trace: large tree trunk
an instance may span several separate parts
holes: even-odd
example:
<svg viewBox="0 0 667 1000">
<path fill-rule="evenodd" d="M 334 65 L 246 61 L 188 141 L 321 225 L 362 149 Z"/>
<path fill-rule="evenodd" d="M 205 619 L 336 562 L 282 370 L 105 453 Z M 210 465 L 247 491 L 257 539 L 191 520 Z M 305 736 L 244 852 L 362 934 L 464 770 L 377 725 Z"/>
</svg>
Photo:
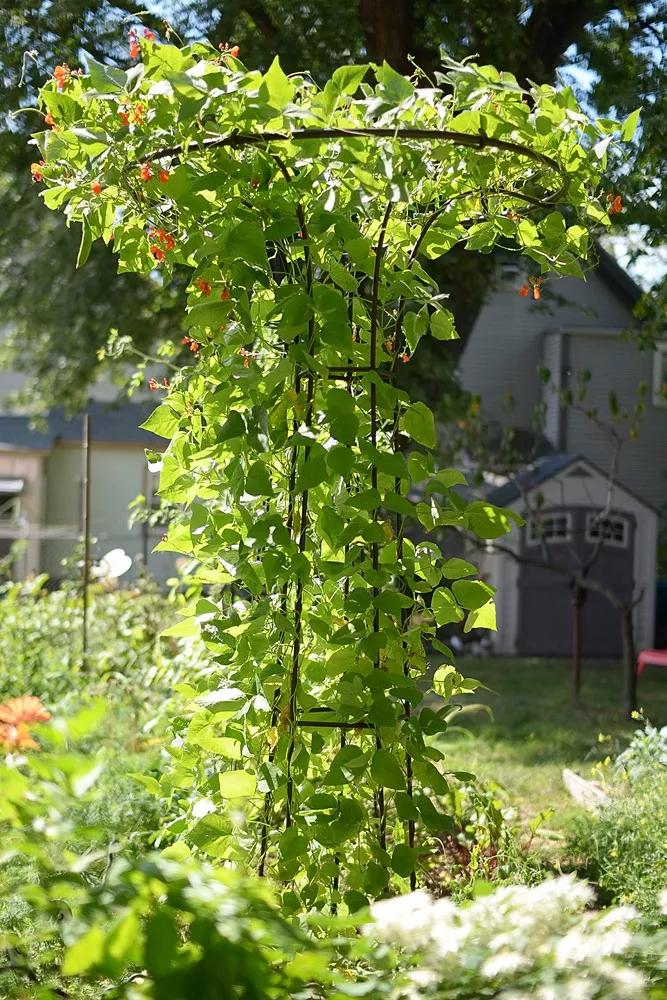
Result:
<svg viewBox="0 0 667 1000">
<path fill-rule="evenodd" d="M 385 60 L 395 69 L 401 72 L 411 72 L 412 68 L 408 59 L 411 48 L 413 30 L 413 0 L 359 0 L 359 14 L 365 38 L 368 55 L 372 61 L 381 63 Z"/>
</svg>

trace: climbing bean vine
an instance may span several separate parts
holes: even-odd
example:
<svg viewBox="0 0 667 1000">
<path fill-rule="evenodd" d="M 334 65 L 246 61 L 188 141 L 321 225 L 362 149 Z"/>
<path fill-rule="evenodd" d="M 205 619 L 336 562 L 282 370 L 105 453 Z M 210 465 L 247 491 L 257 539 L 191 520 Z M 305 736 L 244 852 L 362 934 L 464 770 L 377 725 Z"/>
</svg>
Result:
<svg viewBox="0 0 667 1000">
<path fill-rule="evenodd" d="M 465 628 L 494 627 L 493 591 L 464 559 L 447 557 L 426 537 L 433 528 L 452 527 L 490 539 L 511 530 L 513 514 L 466 496 L 462 474 L 435 466 L 436 428 L 431 411 L 396 387 L 394 376 L 427 334 L 443 342 L 456 338 L 453 318 L 426 265 L 458 244 L 485 254 L 500 246 L 528 256 L 537 282 L 544 271 L 579 276 L 589 248 L 589 227 L 610 222 L 599 176 L 612 137 L 630 138 L 635 123 L 593 122 L 581 113 L 571 92 L 543 86 L 526 93 L 512 76 L 486 66 L 445 64 L 435 80 L 400 75 L 387 65 L 342 66 L 322 89 L 305 74 L 286 76 L 277 60 L 264 72 L 246 68 L 236 55 L 198 44 L 182 49 L 149 38 L 141 39 L 141 61 L 127 71 L 89 61 L 83 75 L 61 66 L 41 92 L 40 107 L 49 125 L 34 136 L 44 161 L 32 167 L 46 203 L 82 226 L 80 265 L 95 238 L 113 244 L 120 266 L 168 282 L 174 264 L 190 270 L 186 338 L 193 360 L 169 381 L 158 374 L 151 386 L 165 395 L 145 426 L 168 440 L 161 463 L 160 496 L 183 509 L 159 547 L 196 557 L 199 590 L 172 634 L 201 634 L 212 659 L 182 692 L 189 701 L 161 788 L 184 803 L 175 830 L 210 856 L 246 865 L 283 883 L 285 907 L 359 905 L 396 887 L 414 885 L 428 840 L 448 827 L 437 798 L 447 789 L 447 763 L 429 739 L 447 727 L 456 695 L 472 689 L 435 635 L 436 628 L 461 621 Z M 426 639 L 445 657 L 432 683 L 441 700 L 423 705 L 428 675 Z"/>
</svg>

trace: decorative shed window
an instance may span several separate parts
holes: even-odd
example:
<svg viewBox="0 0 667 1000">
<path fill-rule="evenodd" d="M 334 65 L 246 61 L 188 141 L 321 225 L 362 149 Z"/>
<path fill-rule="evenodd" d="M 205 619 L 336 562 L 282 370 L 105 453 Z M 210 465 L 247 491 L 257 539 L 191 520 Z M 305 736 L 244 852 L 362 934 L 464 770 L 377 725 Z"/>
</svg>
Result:
<svg viewBox="0 0 667 1000">
<path fill-rule="evenodd" d="M 528 527 L 528 544 L 535 545 L 544 542 L 548 544 L 560 543 L 569 541 L 571 536 L 571 515 L 567 512 L 550 515 L 545 515 L 541 517 L 534 517 L 530 519 Z"/>
<path fill-rule="evenodd" d="M 24 481 L 21 479 L 9 478 L 0 478 L 0 522 L 4 525 L 17 523 L 20 513 L 20 496 L 24 487 Z"/>
<path fill-rule="evenodd" d="M 0 494 L 0 523 L 5 525 L 14 523 L 18 521 L 20 510 L 20 498 L 15 495 L 6 495 Z"/>
<path fill-rule="evenodd" d="M 667 341 L 657 345 L 654 354 L 653 381 L 653 401 L 655 406 L 667 406 Z"/>
<path fill-rule="evenodd" d="M 625 518 L 616 516 L 601 518 L 592 512 L 586 515 L 586 541 L 597 544 L 602 533 L 603 543 L 619 547 L 626 547 L 628 543 L 628 523 Z"/>
<path fill-rule="evenodd" d="M 501 290 L 513 290 L 517 288 L 519 284 L 519 280 L 522 275 L 522 271 L 519 265 L 515 263 L 505 261 L 500 264 L 498 275 L 498 285 Z"/>
</svg>

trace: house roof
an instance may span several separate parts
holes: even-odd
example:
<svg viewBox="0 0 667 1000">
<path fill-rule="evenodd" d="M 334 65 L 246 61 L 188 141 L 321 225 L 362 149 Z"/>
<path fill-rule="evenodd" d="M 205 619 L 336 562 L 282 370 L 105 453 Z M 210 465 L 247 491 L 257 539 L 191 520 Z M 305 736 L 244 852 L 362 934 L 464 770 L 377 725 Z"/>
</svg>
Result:
<svg viewBox="0 0 667 1000">
<path fill-rule="evenodd" d="M 487 500 L 498 506 L 507 506 L 546 481 L 555 477 L 564 472 L 569 468 L 578 464 L 588 467 L 593 473 L 606 480 L 609 475 L 584 456 L 564 453 L 553 453 L 538 458 L 532 463 L 523 467 L 510 479 L 500 486 L 492 488 L 487 494 Z M 654 511 L 655 507 L 621 483 L 617 482 L 618 487 L 648 509 Z"/>
<path fill-rule="evenodd" d="M 609 288 L 616 295 L 632 309 L 642 294 L 642 290 L 630 275 L 620 264 L 613 255 L 608 252 L 598 242 L 596 246 L 597 256 L 597 271 L 600 277 Z"/>
<path fill-rule="evenodd" d="M 31 417 L 14 414 L 0 414 L 0 448 L 24 451 L 50 451 L 57 442 L 77 442 L 82 439 L 83 415 L 68 416 L 61 407 L 49 412 L 45 419 L 45 426 L 31 427 Z M 90 434 L 92 443 L 99 442 L 119 444 L 133 444 L 155 448 L 161 439 L 139 427 L 155 407 L 153 401 L 117 404 L 91 402 L 87 409 L 90 419 Z"/>
</svg>

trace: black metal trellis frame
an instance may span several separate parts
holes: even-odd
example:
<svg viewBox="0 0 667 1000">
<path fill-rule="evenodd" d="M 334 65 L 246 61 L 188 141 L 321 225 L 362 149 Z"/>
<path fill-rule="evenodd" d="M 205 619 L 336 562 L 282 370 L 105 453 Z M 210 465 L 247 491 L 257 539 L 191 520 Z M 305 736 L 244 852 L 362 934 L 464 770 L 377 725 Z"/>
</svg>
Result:
<svg viewBox="0 0 667 1000">
<path fill-rule="evenodd" d="M 164 147 L 142 157 L 143 162 L 224 148 L 266 147 L 288 185 L 294 179 L 282 159 L 271 150 L 272 144 L 297 143 L 319 140 L 333 141 L 359 138 L 425 142 L 445 142 L 476 151 L 491 149 L 523 156 L 549 170 L 559 179 L 558 189 L 542 198 L 518 190 L 500 188 L 483 192 L 476 188 L 459 193 L 426 217 L 408 259 L 408 268 L 415 262 L 424 239 L 432 226 L 454 201 L 483 194 L 487 197 L 501 195 L 518 200 L 529 207 L 546 209 L 559 202 L 567 191 L 569 178 L 556 160 L 523 144 L 492 137 L 482 133 L 470 134 L 438 129 L 362 127 L 358 128 L 304 128 L 281 132 L 234 133 L 210 136 L 187 144 Z M 393 336 L 393 356 L 389 367 L 378 365 L 379 294 L 386 236 L 393 204 L 388 202 L 381 221 L 375 248 L 370 304 L 369 365 L 332 365 L 327 372 L 328 379 L 344 381 L 351 394 L 355 377 L 370 376 L 370 444 L 376 449 L 378 436 L 377 378 L 393 378 L 397 358 L 402 352 L 404 314 L 407 303 L 403 295 L 397 303 Z M 288 829 L 293 824 L 294 790 L 292 764 L 298 728 L 337 729 L 341 734 L 341 746 L 345 746 L 345 734 L 349 731 L 374 731 L 376 748 L 381 748 L 381 737 L 375 725 L 363 719 L 353 722 L 330 719 L 297 718 L 297 696 L 300 679 L 302 647 L 303 581 L 297 578 L 293 610 L 293 635 L 289 668 L 287 721 L 289 725 L 285 825 Z M 290 460 L 287 529 L 303 555 L 308 547 L 309 491 L 304 489 L 297 500 L 295 489 L 299 464 L 299 447 L 294 445 Z M 304 373 L 301 361 L 296 363 L 294 388 L 298 398 L 306 380 L 306 401 L 305 426 L 312 427 L 317 374 L 310 365 Z M 297 204 L 296 213 L 302 235 L 306 292 L 312 297 L 313 269 L 308 239 L 308 226 L 302 206 Z M 264 799 L 258 873 L 264 876 L 268 851 L 268 833 L 273 797 L 269 790 Z M 386 817 L 384 788 L 378 787 L 374 803 L 380 847 L 386 849 Z M 308 358 L 315 361 L 316 327 L 314 315 L 309 319 L 306 345 Z M 401 564 L 403 557 L 404 517 L 396 513 L 397 562 Z M 395 408 L 391 438 L 394 454 L 399 450 L 399 405 Z M 274 693 L 270 725 L 275 728 L 279 718 L 281 690 L 278 686 Z M 412 756 L 406 752 L 406 788 L 409 798 L 413 796 Z M 372 569 L 377 573 L 379 566 L 379 543 L 373 540 L 369 546 Z M 281 613 L 287 617 L 290 585 L 286 582 L 281 591 Z M 415 843 L 415 820 L 407 821 L 408 844 L 412 848 Z M 380 632 L 380 613 L 376 605 L 373 617 L 373 634 Z M 373 463 L 371 470 L 371 487 L 377 489 L 378 465 Z M 402 719 L 410 721 L 411 703 L 406 699 Z M 409 676 L 410 664 L 404 652 L 403 675 Z M 310 449 L 307 444 L 303 450 L 302 466 L 308 461 Z M 405 629 L 409 612 L 402 612 L 400 628 Z M 379 520 L 380 508 L 376 506 L 371 514 L 373 522 Z M 374 669 L 381 669 L 379 650 L 375 656 Z M 374 600 L 380 594 L 375 579 L 372 588 Z M 410 873 L 411 889 L 416 885 L 415 870 Z M 400 494 L 401 478 L 395 478 L 395 491 Z M 273 761 L 276 752 L 274 747 L 269 752 L 269 762 Z M 332 886 L 338 888 L 338 875 Z"/>
</svg>

